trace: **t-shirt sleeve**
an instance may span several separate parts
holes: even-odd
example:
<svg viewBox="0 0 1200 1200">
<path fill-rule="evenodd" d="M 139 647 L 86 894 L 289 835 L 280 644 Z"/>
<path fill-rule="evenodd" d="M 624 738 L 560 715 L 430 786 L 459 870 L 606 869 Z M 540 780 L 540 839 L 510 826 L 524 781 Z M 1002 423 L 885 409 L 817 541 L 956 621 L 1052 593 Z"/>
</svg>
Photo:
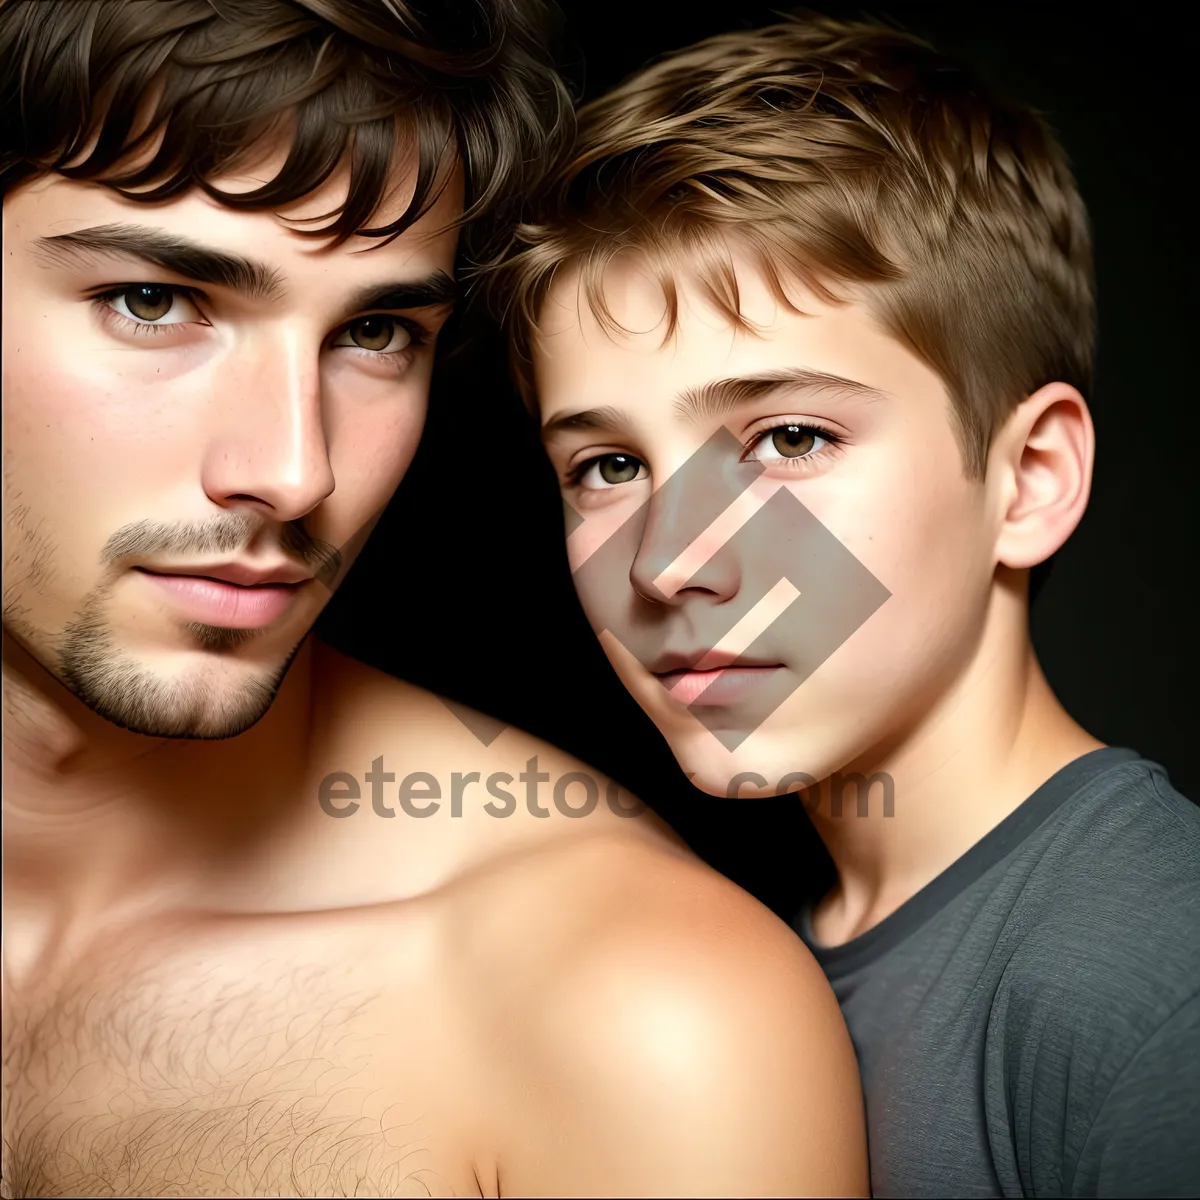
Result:
<svg viewBox="0 0 1200 1200">
<path fill-rule="evenodd" d="M 1148 1037 L 1117 1078 L 1097 1113 L 1079 1156 L 1069 1194 L 1076 1197 L 1200 1197 L 1200 993 L 1189 998 Z"/>
</svg>

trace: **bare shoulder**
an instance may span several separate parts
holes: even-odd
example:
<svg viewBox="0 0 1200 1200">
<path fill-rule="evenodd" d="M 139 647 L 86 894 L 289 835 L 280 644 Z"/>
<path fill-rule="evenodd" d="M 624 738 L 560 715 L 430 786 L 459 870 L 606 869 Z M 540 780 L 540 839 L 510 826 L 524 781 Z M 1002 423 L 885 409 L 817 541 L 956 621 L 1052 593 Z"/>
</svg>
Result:
<svg viewBox="0 0 1200 1200">
<path fill-rule="evenodd" d="M 360 824 L 387 870 L 423 880 L 417 892 L 431 901 L 438 991 L 452 1011 L 455 1051 L 472 1064 L 472 1106 L 480 1115 L 479 1143 L 496 1149 L 491 1169 L 501 1193 L 598 1195 L 865 1194 L 867 1184 L 862 1105 L 854 1054 L 835 999 L 816 962 L 792 931 L 760 903 L 703 863 L 630 795 L 569 755 L 517 729 L 477 730 L 437 696 L 325 650 L 324 672 L 338 696 L 323 734 L 325 758 L 359 772 L 381 758 L 399 820 Z M 402 833 L 386 851 L 387 831 Z"/>
<path fill-rule="evenodd" d="M 611 836 L 679 843 L 677 837 L 637 798 L 613 780 L 568 753 L 516 727 L 447 699 L 317 644 L 318 677 L 324 696 L 319 731 L 321 770 L 328 779 L 335 764 L 341 775 L 364 781 L 371 767 L 383 775 L 390 807 L 399 806 L 402 815 L 417 821 L 436 814 L 454 820 L 463 845 L 471 843 L 482 821 L 488 830 L 483 842 L 497 854 L 549 840 L 586 838 L 603 832 Z M 367 789 L 360 785 L 354 799 L 362 803 Z M 342 788 L 337 799 L 350 799 Z"/>
<path fill-rule="evenodd" d="M 651 844 L 634 845 L 598 836 L 528 859 L 482 918 L 477 904 L 464 911 L 463 935 L 467 986 L 485 990 L 490 1002 L 479 1014 L 490 1039 L 507 1047 L 506 1125 L 498 1134 L 498 1177 L 505 1189 L 525 1194 L 866 1194 L 867 1180 L 862 1105 L 855 1056 L 834 995 L 810 952 L 787 926 L 748 894 L 694 858 Z M 530 1127 L 546 1131 L 534 1147 L 523 1133 Z"/>
</svg>

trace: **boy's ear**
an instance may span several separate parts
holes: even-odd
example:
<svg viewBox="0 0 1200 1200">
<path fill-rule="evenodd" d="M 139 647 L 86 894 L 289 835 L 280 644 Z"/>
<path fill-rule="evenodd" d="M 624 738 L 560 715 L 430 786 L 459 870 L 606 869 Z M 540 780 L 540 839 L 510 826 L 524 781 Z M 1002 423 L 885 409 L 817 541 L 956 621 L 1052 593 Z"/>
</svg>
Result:
<svg viewBox="0 0 1200 1200">
<path fill-rule="evenodd" d="M 1040 388 L 1020 403 L 995 436 L 988 458 L 988 477 L 998 504 L 997 562 L 1013 569 L 1031 568 L 1047 559 L 1059 549 L 1078 525 L 1089 499 L 1096 439 L 1088 405 L 1076 387 L 1057 381 Z"/>
</svg>

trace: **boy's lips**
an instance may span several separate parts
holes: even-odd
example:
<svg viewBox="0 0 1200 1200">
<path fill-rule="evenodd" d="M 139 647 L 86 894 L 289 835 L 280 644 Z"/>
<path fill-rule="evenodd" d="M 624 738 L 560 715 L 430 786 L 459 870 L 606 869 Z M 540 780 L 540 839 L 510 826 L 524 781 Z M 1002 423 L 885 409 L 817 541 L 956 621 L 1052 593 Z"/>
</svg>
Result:
<svg viewBox="0 0 1200 1200">
<path fill-rule="evenodd" d="M 692 655 L 670 654 L 662 656 L 651 670 L 674 699 L 687 706 L 696 705 L 714 706 L 734 704 L 745 698 L 753 690 L 784 668 L 783 664 L 762 659 L 742 658 L 729 654 L 702 651 Z M 705 669 L 698 669 L 695 664 L 703 663 Z"/>
</svg>

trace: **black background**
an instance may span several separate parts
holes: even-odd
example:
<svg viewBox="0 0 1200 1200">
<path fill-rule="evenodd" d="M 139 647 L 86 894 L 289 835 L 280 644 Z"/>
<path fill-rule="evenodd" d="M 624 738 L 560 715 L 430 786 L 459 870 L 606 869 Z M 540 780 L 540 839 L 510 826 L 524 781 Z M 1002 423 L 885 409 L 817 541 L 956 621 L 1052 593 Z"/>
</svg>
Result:
<svg viewBox="0 0 1200 1200">
<path fill-rule="evenodd" d="M 1200 799 L 1200 773 L 1194 755 L 1196 485 L 1193 474 L 1199 424 L 1192 374 L 1196 343 L 1193 191 L 1195 60 L 1186 31 L 1168 26 L 1161 7 L 899 3 L 873 8 L 833 3 L 816 6 L 829 15 L 885 17 L 976 63 L 987 77 L 1042 109 L 1068 149 L 1092 217 L 1097 259 L 1100 323 L 1097 383 L 1091 403 L 1099 444 L 1091 505 L 1033 608 L 1034 642 L 1052 685 L 1070 712 L 1094 735 L 1109 743 L 1132 746 L 1166 766 L 1177 788 Z M 620 779 L 660 812 L 705 858 L 784 915 L 827 880 L 829 864 L 795 798 L 725 800 L 709 797 L 688 785 L 656 731 L 616 681 L 578 607 L 566 564 L 557 487 L 505 372 L 501 345 L 494 334 L 470 360 L 443 371 L 433 391 L 429 425 L 418 456 L 362 557 L 321 621 L 322 636 L 353 655 L 534 732 Z M 653 57 L 719 31 L 769 23 L 780 5 L 593 2 L 567 5 L 561 61 L 576 93 L 590 100 Z"/>
</svg>

